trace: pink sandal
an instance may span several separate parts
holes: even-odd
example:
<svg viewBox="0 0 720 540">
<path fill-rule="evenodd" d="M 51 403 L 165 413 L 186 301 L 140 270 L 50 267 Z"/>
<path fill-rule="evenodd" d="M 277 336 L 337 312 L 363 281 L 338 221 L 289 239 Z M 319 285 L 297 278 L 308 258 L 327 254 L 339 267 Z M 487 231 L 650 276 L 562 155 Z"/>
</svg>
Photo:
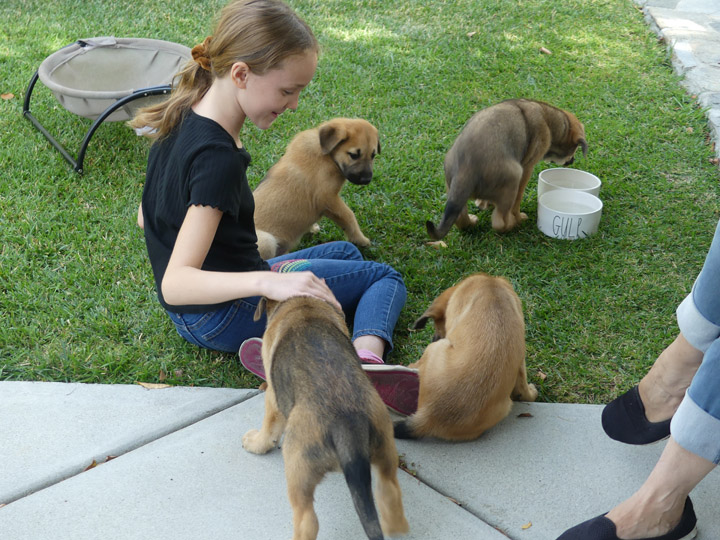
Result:
<svg viewBox="0 0 720 540">
<path fill-rule="evenodd" d="M 402 415 L 408 416 L 416 412 L 418 404 L 419 388 L 419 376 L 417 370 L 400 365 L 380 364 L 363 364 L 362 367 L 376 389 L 385 405 L 392 410 Z"/>
<path fill-rule="evenodd" d="M 249 371 L 260 378 L 266 380 L 265 372 L 261 354 L 262 342 L 261 338 L 254 337 L 246 340 L 242 343 L 239 349 L 239 356 L 241 364 Z"/>
<path fill-rule="evenodd" d="M 417 370 L 400 365 L 383 364 L 381 359 L 367 358 L 363 357 L 362 367 L 376 389 L 384 403 L 392 410 L 403 415 L 411 415 L 416 411 L 418 403 L 419 387 L 419 378 Z M 239 351 L 240 362 L 246 369 L 261 379 L 266 380 L 266 377 L 261 355 L 262 339 L 256 337 L 245 340 L 241 345 Z"/>
</svg>

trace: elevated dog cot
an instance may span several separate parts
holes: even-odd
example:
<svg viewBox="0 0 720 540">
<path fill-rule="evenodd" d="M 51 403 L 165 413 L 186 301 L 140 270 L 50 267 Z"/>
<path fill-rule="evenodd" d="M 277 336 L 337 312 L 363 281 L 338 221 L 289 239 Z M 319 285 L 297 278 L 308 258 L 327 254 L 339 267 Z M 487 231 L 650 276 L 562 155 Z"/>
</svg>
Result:
<svg viewBox="0 0 720 540">
<path fill-rule="evenodd" d="M 160 100 L 170 92 L 173 78 L 191 57 L 189 48 L 179 44 L 160 40 L 135 38 L 96 37 L 77 41 L 57 51 L 46 58 L 32 77 L 25 94 L 23 113 L 73 168 L 77 173 L 82 173 L 85 154 L 91 138 L 103 121 L 126 121 L 133 117 L 137 110 Z M 38 79 L 47 87 L 66 110 L 94 121 L 86 133 L 75 159 L 30 112 L 30 102 L 33 89 Z"/>
</svg>

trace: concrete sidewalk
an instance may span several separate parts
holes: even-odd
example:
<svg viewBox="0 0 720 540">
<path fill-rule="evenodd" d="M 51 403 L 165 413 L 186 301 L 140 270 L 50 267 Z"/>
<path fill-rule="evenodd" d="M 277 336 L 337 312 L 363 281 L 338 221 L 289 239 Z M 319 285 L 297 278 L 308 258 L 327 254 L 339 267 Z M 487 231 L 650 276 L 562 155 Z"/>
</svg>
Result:
<svg viewBox="0 0 720 540">
<path fill-rule="evenodd" d="M 699 103 L 706 110 L 712 139 L 715 144 L 715 154 L 720 159 L 720 0 L 634 0 L 642 8 L 646 19 L 651 27 L 666 44 L 672 54 L 672 62 L 676 72 L 683 77 L 682 83 L 691 95 L 696 95 Z"/>
<path fill-rule="evenodd" d="M 285 490 L 282 456 L 278 450 L 264 456 L 251 455 L 241 448 L 242 434 L 260 426 L 264 408 L 262 395 L 254 390 L 175 388 L 149 390 L 142 387 L 47 383 L 0 382 L 0 539 L 24 540 L 143 539 L 286 539 L 292 536 L 291 513 Z M 614 442 L 606 437 L 600 425 L 601 406 L 517 403 L 509 417 L 475 442 L 455 444 L 431 440 L 397 442 L 406 470 L 400 476 L 405 509 L 411 528 L 408 539 L 553 540 L 568 527 L 605 512 L 631 494 L 645 479 L 662 451 L 663 443 L 638 448 Z M 651 25 L 673 50 L 673 63 L 688 90 L 706 107 L 713 139 L 720 144 L 720 0 L 637 0 Z M 364 538 L 341 474 L 332 474 L 317 488 L 316 501 L 321 539 Z M 717 510 L 720 474 L 716 469 L 692 492 L 702 540 L 720 540 L 720 514 Z"/>
<path fill-rule="evenodd" d="M 188 388 L 147 389 L 137 386 L 18 382 L 0 382 L 0 504 L 0 538 L 17 540 L 146 539 L 286 539 L 292 536 L 291 510 L 286 495 L 282 456 L 278 450 L 261 457 L 247 453 L 240 447 L 243 433 L 260 425 L 264 410 L 263 395 L 255 390 Z M 400 474 L 405 509 L 411 528 L 408 539 L 551 540 L 572 525 L 608 510 L 635 490 L 647 476 L 663 448 L 663 443 L 637 448 L 608 440 L 600 426 L 601 406 L 517 403 L 509 417 L 475 442 L 456 444 L 437 441 L 397 441 L 407 471 Z M 341 474 L 329 474 L 315 493 L 321 539 L 364 538 Z M 720 473 L 714 470 L 693 492 L 702 540 L 720 539 L 720 516 L 717 511 Z"/>
</svg>

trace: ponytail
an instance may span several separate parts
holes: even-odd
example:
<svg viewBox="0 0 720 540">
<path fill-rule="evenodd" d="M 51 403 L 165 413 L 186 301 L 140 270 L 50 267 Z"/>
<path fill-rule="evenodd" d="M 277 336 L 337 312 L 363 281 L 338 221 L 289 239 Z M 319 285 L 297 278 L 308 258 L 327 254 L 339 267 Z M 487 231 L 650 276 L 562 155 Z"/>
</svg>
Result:
<svg viewBox="0 0 720 540">
<path fill-rule="evenodd" d="M 159 140 L 170 134 L 194 104 L 202 98 L 215 80 L 228 74 L 233 64 L 237 62 L 245 62 L 256 74 L 261 75 L 272 69 L 279 67 L 282 61 L 290 56 L 312 50 L 317 52 L 319 47 L 310 27 L 281 0 L 234 0 L 222 10 L 214 34 L 192 49 L 192 58 L 175 77 L 171 94 L 166 101 L 141 109 L 129 123 L 132 128 L 150 128 L 147 135 Z"/>
</svg>

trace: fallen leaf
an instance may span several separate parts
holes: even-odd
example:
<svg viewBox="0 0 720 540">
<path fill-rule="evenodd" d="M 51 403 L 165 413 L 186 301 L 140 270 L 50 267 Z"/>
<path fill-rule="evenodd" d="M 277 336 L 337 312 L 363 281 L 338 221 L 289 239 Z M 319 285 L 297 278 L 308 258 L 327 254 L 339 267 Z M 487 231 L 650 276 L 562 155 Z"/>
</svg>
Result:
<svg viewBox="0 0 720 540">
<path fill-rule="evenodd" d="M 473 36 L 478 33 L 476 31 L 472 31 L 472 32 L 467 33 L 467 37 L 469 37 L 469 38 Z"/>
<path fill-rule="evenodd" d="M 147 389 L 153 390 L 156 389 L 160 389 L 169 388 L 172 386 L 167 384 L 150 383 L 138 382 L 139 385 Z"/>
<path fill-rule="evenodd" d="M 534 416 L 530 413 L 522 413 L 518 415 L 518 418 L 531 418 Z"/>
<path fill-rule="evenodd" d="M 117 458 L 117 456 L 113 456 L 109 455 L 106 457 L 105 463 L 106 463 L 112 460 Z"/>
<path fill-rule="evenodd" d="M 426 245 L 438 248 L 447 248 L 447 244 L 443 241 L 442 240 L 438 241 L 426 242 Z"/>
<path fill-rule="evenodd" d="M 709 160 L 711 164 L 716 165 L 720 165 L 720 159 L 718 158 L 712 158 Z"/>
<path fill-rule="evenodd" d="M 690 134 L 694 133 L 694 128 L 692 127 L 687 127 L 686 130 L 686 132 Z"/>
<path fill-rule="evenodd" d="M 544 54 L 551 55 L 552 53 L 550 50 L 544 47 L 540 47 L 539 50 L 542 54 Z"/>
<path fill-rule="evenodd" d="M 161 382 L 165 382 L 167 378 L 167 376 L 164 370 L 161 369 L 159 372 L 158 376 L 158 380 Z"/>
<path fill-rule="evenodd" d="M 84 470 L 87 471 L 88 471 L 98 466 L 98 463 L 93 459 L 92 463 Z"/>
<path fill-rule="evenodd" d="M 521 529 L 525 530 L 530 529 L 528 528 L 532 527 L 532 522 L 529 522 L 521 527 L 523 528 Z"/>
<path fill-rule="evenodd" d="M 538 370 L 537 375 L 542 381 L 546 380 L 547 376 L 545 373 L 540 370 Z"/>
<path fill-rule="evenodd" d="M 15 97 L 14 94 L 10 93 L 4 93 L 0 95 L 0 97 L 4 100 L 9 100 L 14 98 Z"/>
<path fill-rule="evenodd" d="M 409 474 L 413 476 L 417 476 L 417 471 L 413 469 L 409 467 L 416 465 L 413 463 L 409 464 L 409 465 L 405 462 L 404 455 L 402 454 L 400 455 L 399 456 L 399 468 Z"/>
</svg>

